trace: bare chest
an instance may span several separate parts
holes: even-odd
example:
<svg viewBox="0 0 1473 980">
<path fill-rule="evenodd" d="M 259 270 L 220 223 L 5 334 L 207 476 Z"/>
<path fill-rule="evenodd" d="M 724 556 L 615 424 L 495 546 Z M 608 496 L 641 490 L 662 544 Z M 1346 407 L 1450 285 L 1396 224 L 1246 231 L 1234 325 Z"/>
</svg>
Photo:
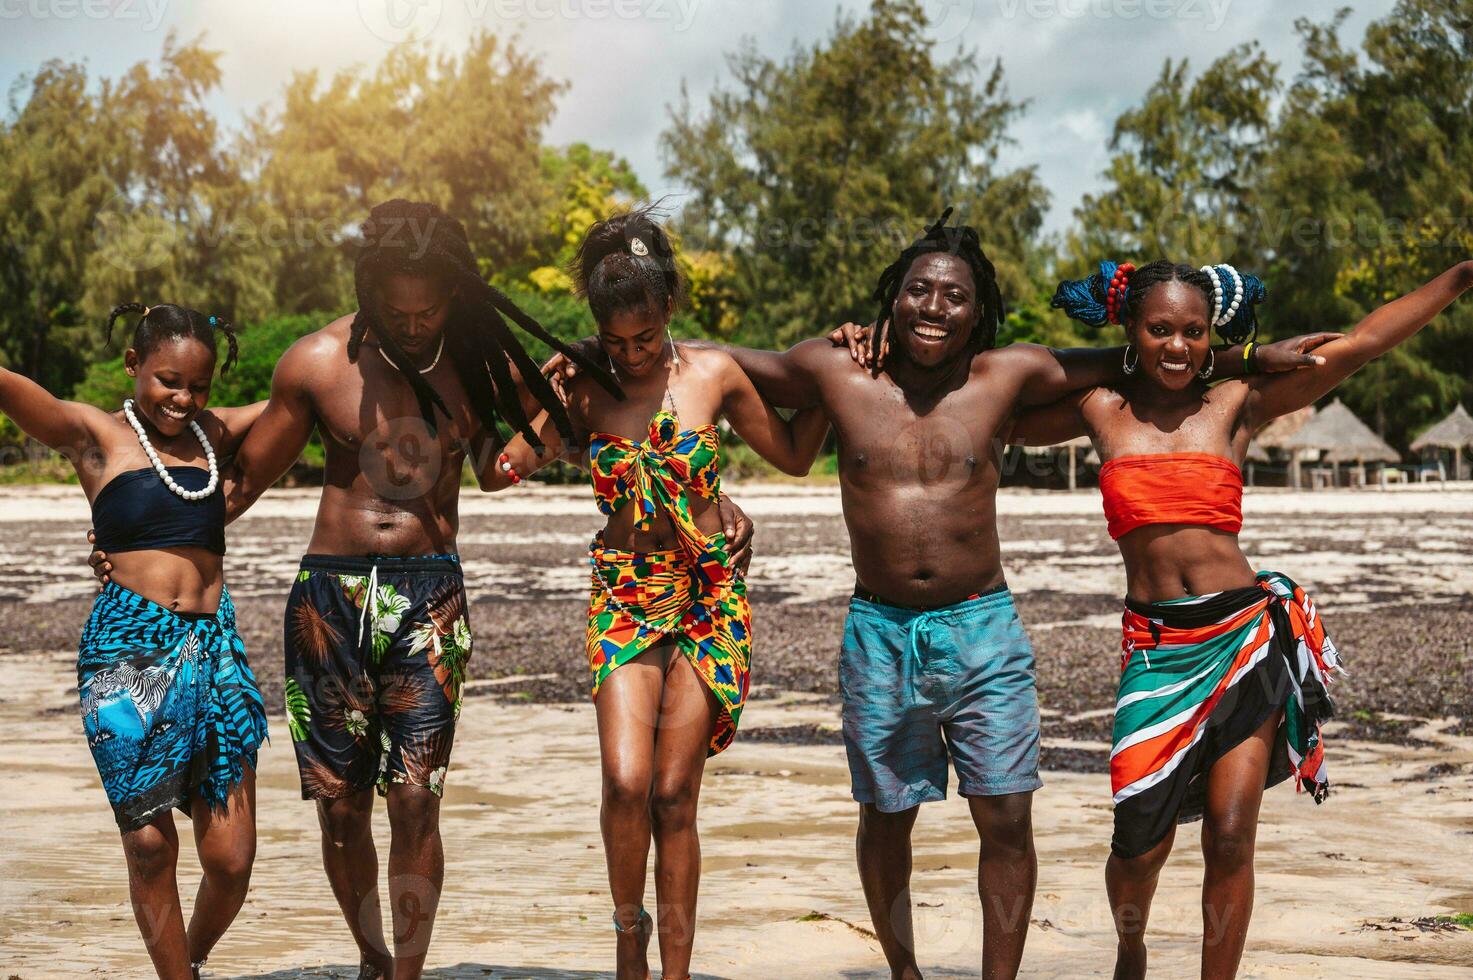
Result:
<svg viewBox="0 0 1473 980">
<path fill-rule="evenodd" d="M 1236 401 L 1224 393 L 1213 391 L 1198 405 L 1188 409 L 1166 409 L 1131 404 L 1117 397 L 1086 405 L 1084 416 L 1104 460 L 1128 456 L 1189 452 L 1206 453 L 1236 459 L 1239 441 L 1246 442 L 1246 434 L 1239 440 L 1236 430 L 1237 408 Z"/>
<path fill-rule="evenodd" d="M 648 438 L 652 419 L 662 410 L 674 413 L 682 430 L 714 423 L 721 413 L 722 402 L 720 390 L 708 379 L 693 376 L 672 379 L 667 383 L 624 384 L 625 400 L 616 400 L 600 389 L 589 391 L 579 411 L 587 430 L 615 435 L 638 442 Z"/>
<path fill-rule="evenodd" d="M 991 405 L 970 391 L 952 392 L 934 404 L 909 402 L 898 388 L 876 378 L 832 403 L 829 411 L 839 437 L 840 471 L 846 483 L 870 489 L 923 489 L 943 487 L 958 489 L 972 485 L 996 485 L 1001 446 L 997 438 L 1007 406 Z"/>
<path fill-rule="evenodd" d="M 448 418 L 437 406 L 433 412 L 433 430 L 424 418 L 412 387 L 392 366 L 378 362 L 377 352 L 366 348 L 357 364 L 344 363 L 343 367 L 320 379 L 313 389 L 314 411 L 330 457 L 358 457 L 365 467 L 378 460 L 417 467 L 463 457 L 471 439 L 480 432 L 480 424 L 453 369 L 446 364 L 423 376 L 449 412 Z"/>
</svg>

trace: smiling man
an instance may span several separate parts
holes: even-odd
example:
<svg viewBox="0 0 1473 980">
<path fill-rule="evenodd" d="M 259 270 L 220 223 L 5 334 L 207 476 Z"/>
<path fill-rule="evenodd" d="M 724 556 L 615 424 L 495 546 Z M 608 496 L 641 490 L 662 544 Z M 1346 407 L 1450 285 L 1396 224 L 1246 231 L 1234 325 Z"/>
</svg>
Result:
<svg viewBox="0 0 1473 980">
<path fill-rule="evenodd" d="M 284 622 L 286 704 L 304 795 L 318 806 L 324 868 L 360 954 L 360 977 L 418 978 L 427 952 L 445 868 L 437 821 L 472 642 L 467 603 L 456 547 L 460 477 L 467 457 L 485 487 L 499 451 L 498 421 L 535 438 L 526 419 L 543 405 L 571 436 L 563 408 L 505 320 L 566 351 L 482 278 L 462 224 L 431 204 L 395 200 L 376 206 L 363 226 L 354 276 L 359 309 L 296 342 L 276 364 L 270 400 L 227 475 L 227 517 L 237 516 L 295 462 L 315 429 L 325 448 L 324 484 L 308 551 L 293 582 Z M 389 888 L 395 936 L 391 952 L 383 934 L 378 888 L 378 857 L 371 830 L 375 790 L 386 797 L 390 827 Z M 93 554 L 100 575 L 112 570 L 105 555 Z M 613 379 L 597 371 L 595 377 L 617 394 Z"/>
<path fill-rule="evenodd" d="M 456 545 L 461 472 L 467 457 L 485 487 L 499 450 L 498 421 L 530 434 L 527 416 L 541 404 L 569 427 L 560 405 L 505 320 L 554 345 L 544 330 L 482 279 L 462 224 L 433 205 L 397 200 L 375 206 L 364 226 L 354 276 L 359 309 L 295 343 L 280 359 L 273 377 L 270 403 L 237 456 L 238 480 L 228 502 L 232 516 L 251 502 L 294 464 L 315 428 L 325 448 L 324 483 L 312 537 L 289 596 L 284 623 L 286 700 L 304 798 L 316 801 L 324 867 L 360 954 L 360 977 L 419 977 L 428 947 L 445 868 L 438 819 L 472 641 L 467 600 Z M 383 936 L 378 893 L 378 859 L 371 830 L 375 790 L 386 798 L 391 834 L 388 881 L 394 931 L 392 953 Z M 617 394 L 615 382 L 599 371 L 597 378 Z"/>
<path fill-rule="evenodd" d="M 844 737 L 860 818 L 856 845 L 860 874 L 877 934 L 895 978 L 918 978 L 910 906 L 911 832 L 921 803 L 946 797 L 949 757 L 980 838 L 979 886 L 984 918 L 983 976 L 1014 977 L 1022 958 L 1037 877 L 1031 826 L 1031 794 L 1038 788 L 1039 718 L 1031 647 L 1018 618 L 1001 564 L 995 511 L 1002 450 L 1018 410 L 1057 400 L 1075 389 L 1120 380 L 1124 349 L 1059 351 L 1024 343 L 993 349 L 1005 311 L 992 265 L 972 227 L 946 225 L 950 209 L 882 273 L 875 296 L 890 336 L 884 368 L 871 371 L 828 339 L 807 341 L 783 353 L 727 347 L 769 401 L 788 409 L 821 405 L 838 435 L 840 487 L 856 577 L 839 663 Z M 1259 367 L 1279 371 L 1313 363 L 1308 338 L 1261 348 Z M 1220 374 L 1243 364 L 1242 348 L 1219 351 Z"/>
</svg>

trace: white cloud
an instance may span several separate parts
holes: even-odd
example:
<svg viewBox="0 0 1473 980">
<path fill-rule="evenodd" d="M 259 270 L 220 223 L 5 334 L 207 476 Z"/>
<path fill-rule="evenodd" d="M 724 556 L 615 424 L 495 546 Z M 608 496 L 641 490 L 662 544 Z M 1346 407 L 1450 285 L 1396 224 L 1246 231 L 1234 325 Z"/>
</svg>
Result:
<svg viewBox="0 0 1473 980">
<path fill-rule="evenodd" d="M 39 16 L 34 11 L 66 11 L 75 0 L 0 0 L 0 82 L 9 83 L 51 57 L 86 60 L 95 74 L 117 75 L 134 62 L 156 56 L 169 28 L 188 39 L 203 31 L 210 46 L 221 49 L 224 83 L 212 105 L 229 126 L 253 108 L 277 99 L 291 72 L 316 69 L 326 77 L 349 66 L 375 62 L 389 49 L 382 35 L 399 25 L 410 31 L 428 28 L 429 43 L 454 52 L 477 27 L 519 36 L 521 44 L 539 54 L 548 73 L 570 82 L 547 136 L 553 142 L 585 141 L 625 155 L 654 194 L 678 190 L 664 176 L 657 143 L 683 80 L 699 106 L 716 83 L 727 78 L 725 55 L 749 37 L 765 55 L 783 58 L 795 44 L 812 45 L 827 36 L 839 11 L 862 17 L 869 0 L 830 3 L 784 0 L 339 0 L 305 3 L 295 0 L 259 0 L 255 3 L 109 0 L 117 16 L 106 18 Z M 942 52 L 950 54 L 961 45 L 976 50 L 984 66 L 1001 57 L 1012 96 L 1030 100 L 1029 110 L 1013 131 L 1018 144 L 1003 156 L 1008 166 L 1035 164 L 1054 198 L 1048 229 L 1065 228 L 1081 195 L 1096 188 L 1107 159 L 1105 141 L 1116 114 L 1139 100 L 1170 56 L 1204 66 L 1236 45 L 1257 39 L 1291 78 L 1300 57 L 1292 17 L 1329 18 L 1341 0 L 1306 0 L 1290 6 L 1263 0 L 925 0 L 941 21 Z M 1346 35 L 1357 40 L 1366 23 L 1390 10 L 1390 0 L 1359 4 Z M 153 9 L 163 12 L 159 27 L 148 29 Z M 137 18 L 122 18 L 125 9 L 137 9 Z"/>
</svg>

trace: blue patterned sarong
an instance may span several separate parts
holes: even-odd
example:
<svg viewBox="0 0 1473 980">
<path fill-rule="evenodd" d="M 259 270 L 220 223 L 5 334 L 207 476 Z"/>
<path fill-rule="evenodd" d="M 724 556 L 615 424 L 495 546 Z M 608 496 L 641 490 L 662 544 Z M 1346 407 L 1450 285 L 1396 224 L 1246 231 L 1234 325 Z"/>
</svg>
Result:
<svg viewBox="0 0 1473 980">
<path fill-rule="evenodd" d="M 224 809 L 229 793 L 242 779 L 245 764 L 255 768 L 257 750 L 268 734 L 263 703 L 236 627 L 235 611 L 227 590 L 222 591 L 216 615 L 181 615 L 112 582 L 99 593 L 79 644 L 78 689 L 84 731 L 119 827 L 123 832 L 139 829 L 173 806 L 188 813 L 192 797 L 199 796 L 213 809 Z"/>
</svg>

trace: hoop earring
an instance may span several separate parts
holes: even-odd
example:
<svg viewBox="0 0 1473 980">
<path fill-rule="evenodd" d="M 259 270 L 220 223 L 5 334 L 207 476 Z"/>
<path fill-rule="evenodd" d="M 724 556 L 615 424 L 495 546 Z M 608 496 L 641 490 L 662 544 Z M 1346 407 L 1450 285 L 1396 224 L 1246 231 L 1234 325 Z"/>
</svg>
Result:
<svg viewBox="0 0 1473 980">
<path fill-rule="evenodd" d="M 1209 358 L 1207 363 L 1202 370 L 1198 372 L 1199 379 L 1205 381 L 1211 378 L 1214 372 L 1215 366 L 1215 350 L 1209 347 Z"/>
<path fill-rule="evenodd" d="M 1139 354 L 1129 342 L 1126 347 L 1122 363 L 1122 370 L 1127 376 L 1132 375 L 1136 372 L 1139 362 Z M 1133 351 L 1136 355 L 1135 360 L 1131 361 L 1131 355 Z"/>
</svg>

